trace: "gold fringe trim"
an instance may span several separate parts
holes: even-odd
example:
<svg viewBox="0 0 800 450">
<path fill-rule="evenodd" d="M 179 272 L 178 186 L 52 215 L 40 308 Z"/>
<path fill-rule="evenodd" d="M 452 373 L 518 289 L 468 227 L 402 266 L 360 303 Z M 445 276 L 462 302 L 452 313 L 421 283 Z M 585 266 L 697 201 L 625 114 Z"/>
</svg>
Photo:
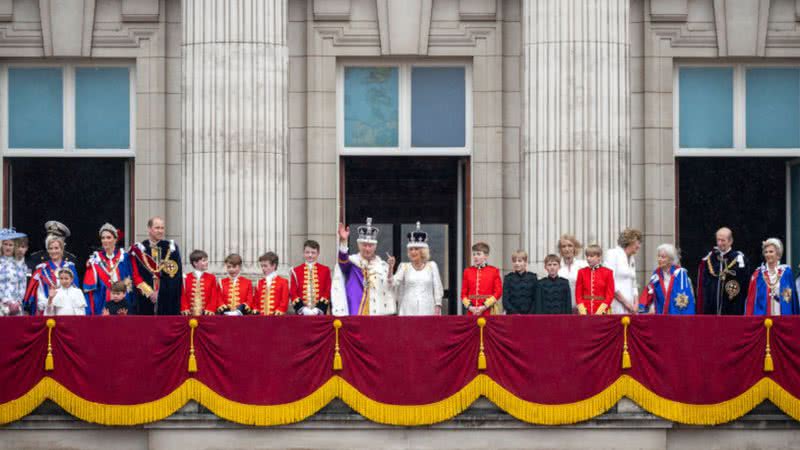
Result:
<svg viewBox="0 0 800 450">
<path fill-rule="evenodd" d="M 433 403 L 417 405 L 393 405 L 379 402 L 371 399 L 363 394 L 343 379 L 337 377 L 340 381 L 340 398 L 348 405 L 361 415 L 374 422 L 391 425 L 410 426 L 428 425 L 451 419 L 465 410 L 480 397 L 482 388 L 482 379 L 487 377 L 480 374 L 463 388 L 451 396 L 443 400 Z"/>
<path fill-rule="evenodd" d="M 190 400 L 195 400 L 221 418 L 240 424 L 262 426 L 281 425 L 299 422 L 313 415 L 337 397 L 367 419 L 379 423 L 403 426 L 429 425 L 451 419 L 464 411 L 480 396 L 484 396 L 504 411 L 521 421 L 542 425 L 563 425 L 585 421 L 605 413 L 623 397 L 629 398 L 647 411 L 670 421 L 694 425 L 716 425 L 737 419 L 768 399 L 793 419 L 800 421 L 800 401 L 770 378 L 763 378 L 745 392 L 735 398 L 715 404 L 687 404 L 666 399 L 652 392 L 630 376 L 623 375 L 603 391 L 587 399 L 572 403 L 560 404 L 541 404 L 520 399 L 484 374 L 480 374 L 452 396 L 437 402 L 419 405 L 392 405 L 372 400 L 339 376 L 334 376 L 309 396 L 291 403 L 276 405 L 256 405 L 240 403 L 226 399 L 196 379 L 189 379 L 165 397 L 151 402 L 132 405 L 114 405 L 91 402 L 78 397 L 52 378 L 45 377 L 24 395 L 19 398 L 0 405 L 0 424 L 10 423 L 28 415 L 44 401 L 50 399 L 77 418 L 84 421 L 106 425 L 137 425 L 161 420 L 173 414 Z"/>
</svg>

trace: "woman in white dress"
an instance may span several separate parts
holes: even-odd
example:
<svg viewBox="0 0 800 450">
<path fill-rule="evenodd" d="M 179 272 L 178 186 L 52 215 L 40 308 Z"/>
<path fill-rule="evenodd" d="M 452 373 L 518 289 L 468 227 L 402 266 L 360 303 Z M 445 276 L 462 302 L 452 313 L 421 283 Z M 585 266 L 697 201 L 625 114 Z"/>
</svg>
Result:
<svg viewBox="0 0 800 450">
<path fill-rule="evenodd" d="M 574 235 L 567 234 L 563 234 L 558 241 L 557 247 L 562 260 L 561 265 L 558 272 L 558 276 L 568 280 L 570 288 L 570 295 L 573 311 L 576 307 L 575 302 L 575 288 L 578 271 L 583 268 L 588 266 L 587 261 L 578 258 L 582 245 Z"/>
<path fill-rule="evenodd" d="M 638 292 L 635 261 L 634 256 L 639 250 L 641 246 L 642 234 L 639 230 L 627 228 L 619 234 L 617 247 L 606 251 L 604 265 L 614 272 L 615 293 L 611 308 L 611 314 L 636 314 L 638 310 L 637 302 Z"/>
<path fill-rule="evenodd" d="M 441 315 L 441 306 L 444 293 L 437 264 L 429 259 L 429 247 L 427 243 L 428 235 L 420 229 L 420 225 L 418 221 L 416 230 L 407 234 L 408 242 L 407 247 L 409 262 L 400 263 L 397 272 L 393 274 L 395 258 L 390 256 L 387 261 L 390 265 L 389 276 L 389 283 L 394 289 L 399 303 L 399 316 Z"/>
</svg>

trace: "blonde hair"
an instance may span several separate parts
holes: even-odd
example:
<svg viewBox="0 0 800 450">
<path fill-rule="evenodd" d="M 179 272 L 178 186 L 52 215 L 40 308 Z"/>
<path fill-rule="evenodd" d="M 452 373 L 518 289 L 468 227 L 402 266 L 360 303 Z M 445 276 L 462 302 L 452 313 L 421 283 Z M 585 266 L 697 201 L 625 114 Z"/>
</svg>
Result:
<svg viewBox="0 0 800 450">
<path fill-rule="evenodd" d="M 561 251 L 562 241 L 568 241 L 573 244 L 577 256 L 578 251 L 583 247 L 582 243 L 577 239 L 575 235 L 569 234 L 562 234 L 559 238 L 557 242 L 557 249 L 560 255 Z"/>
<path fill-rule="evenodd" d="M 636 229 L 630 228 L 626 228 L 619 234 L 617 242 L 619 246 L 623 249 L 634 243 L 638 241 L 641 242 L 643 237 L 642 232 Z"/>
<path fill-rule="evenodd" d="M 584 252 L 585 256 L 589 257 L 590 256 L 602 256 L 603 252 L 603 250 L 601 246 L 597 244 L 591 244 L 586 247 L 586 248 Z"/>
<path fill-rule="evenodd" d="M 66 245 L 65 242 L 64 238 L 61 237 L 56 235 L 48 235 L 45 242 L 45 249 L 49 249 L 50 244 L 55 241 L 56 241 L 60 242 L 62 250 L 64 250 Z"/>
<path fill-rule="evenodd" d="M 511 256 L 512 258 L 512 262 L 515 258 L 519 258 L 528 261 L 528 253 L 523 250 L 519 249 L 515 251 L 514 251 Z"/>
</svg>

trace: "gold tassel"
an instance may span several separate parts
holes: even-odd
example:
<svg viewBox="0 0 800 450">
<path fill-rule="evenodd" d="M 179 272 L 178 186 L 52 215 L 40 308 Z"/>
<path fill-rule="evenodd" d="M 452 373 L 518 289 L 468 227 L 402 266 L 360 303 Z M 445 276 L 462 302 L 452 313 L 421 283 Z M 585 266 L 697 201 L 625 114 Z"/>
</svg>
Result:
<svg viewBox="0 0 800 450">
<path fill-rule="evenodd" d="M 190 353 L 188 363 L 188 373 L 196 373 L 198 369 L 197 364 L 195 353 L 194 342 L 194 336 L 195 330 L 198 325 L 198 321 L 194 318 L 189 321 L 190 331 Z"/>
<path fill-rule="evenodd" d="M 45 371 L 54 371 L 54 362 L 52 352 L 52 341 L 51 339 L 52 335 L 52 331 L 56 324 L 54 319 L 51 318 L 46 320 L 46 325 L 48 329 L 48 342 L 47 353 L 45 361 Z"/>
<path fill-rule="evenodd" d="M 629 369 L 632 367 L 630 355 L 628 350 L 627 333 L 629 324 L 631 320 L 629 316 L 625 316 L 620 320 L 624 327 L 624 341 L 623 346 L 622 365 L 622 369 Z"/>
<path fill-rule="evenodd" d="M 486 370 L 487 366 L 487 362 L 484 350 L 484 336 L 483 332 L 486 324 L 486 320 L 484 317 L 480 317 L 477 321 L 480 331 L 480 348 L 478 358 L 478 370 Z"/>
<path fill-rule="evenodd" d="M 335 330 L 335 351 L 333 363 L 333 371 L 339 371 L 343 368 L 342 358 L 340 354 L 339 339 L 339 330 L 342 326 L 342 322 L 338 319 L 334 319 L 333 326 Z"/>
<path fill-rule="evenodd" d="M 774 372 L 774 367 L 773 360 L 771 355 L 770 342 L 770 330 L 773 324 L 773 320 L 768 318 L 764 320 L 764 325 L 766 328 L 766 350 L 764 364 L 764 372 Z"/>
</svg>

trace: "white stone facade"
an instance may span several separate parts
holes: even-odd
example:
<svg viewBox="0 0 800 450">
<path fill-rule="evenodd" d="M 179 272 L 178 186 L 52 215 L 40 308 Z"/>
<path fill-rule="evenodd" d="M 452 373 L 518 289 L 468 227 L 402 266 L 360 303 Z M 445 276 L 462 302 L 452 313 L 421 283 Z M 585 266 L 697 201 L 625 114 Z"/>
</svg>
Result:
<svg viewBox="0 0 800 450">
<path fill-rule="evenodd" d="M 237 0 L 221 2 L 206 0 L 0 0 L 0 57 L 5 61 L 123 60 L 135 62 L 136 81 L 133 215 L 135 238 L 144 238 L 146 218 L 156 214 L 166 216 L 169 234 L 187 251 L 198 246 L 210 252 L 212 269 L 220 270 L 226 253 L 238 250 L 245 257 L 246 271 L 257 271 L 257 256 L 268 249 L 278 251 L 284 264 L 298 261 L 304 239 L 316 239 L 323 245 L 323 263 L 334 262 L 335 228 L 340 216 L 341 168 L 337 134 L 337 70 L 349 61 L 465 61 L 471 70 L 470 191 L 469 241 L 490 243 L 493 262 L 509 270 L 512 250 L 526 248 L 537 271 L 545 254 L 555 251 L 555 238 L 562 232 L 576 233 L 581 240 L 611 246 L 621 228 L 632 225 L 646 233 L 640 268 L 650 267 L 658 243 L 675 241 L 674 69 L 676 62 L 694 57 L 707 61 L 797 61 L 800 56 L 800 4 L 792 0 L 612 0 L 608 1 L 504 0 Z"/>
</svg>

